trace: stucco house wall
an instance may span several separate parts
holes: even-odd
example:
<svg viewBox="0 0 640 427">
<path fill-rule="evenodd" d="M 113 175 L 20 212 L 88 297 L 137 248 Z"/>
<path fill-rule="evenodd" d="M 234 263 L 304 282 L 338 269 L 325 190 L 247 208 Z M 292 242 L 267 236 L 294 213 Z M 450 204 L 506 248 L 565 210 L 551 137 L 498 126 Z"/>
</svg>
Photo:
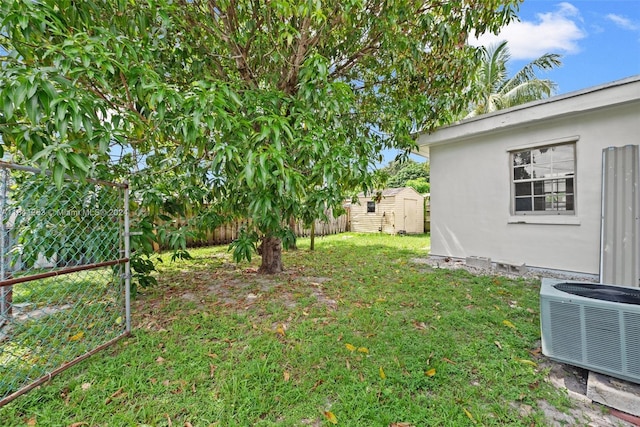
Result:
<svg viewBox="0 0 640 427">
<path fill-rule="evenodd" d="M 431 255 L 459 258 L 478 256 L 535 267 L 598 275 L 600 259 L 602 164 L 602 150 L 607 147 L 640 144 L 640 75 L 609 84 L 469 119 L 429 134 L 421 135 L 418 140 L 419 153 L 430 159 L 431 203 Z M 516 215 L 513 208 L 512 181 L 513 168 L 511 153 L 516 150 L 575 142 L 575 214 Z"/>
<path fill-rule="evenodd" d="M 424 233 L 424 197 L 412 188 L 406 187 L 404 188 L 383 189 L 380 201 L 375 203 L 375 212 L 368 212 L 368 202 L 374 201 L 371 195 L 365 196 L 362 192 L 358 197 L 359 203 L 351 205 L 351 231 L 358 232 L 381 232 L 391 234 L 395 234 L 402 231 L 408 234 Z"/>
</svg>

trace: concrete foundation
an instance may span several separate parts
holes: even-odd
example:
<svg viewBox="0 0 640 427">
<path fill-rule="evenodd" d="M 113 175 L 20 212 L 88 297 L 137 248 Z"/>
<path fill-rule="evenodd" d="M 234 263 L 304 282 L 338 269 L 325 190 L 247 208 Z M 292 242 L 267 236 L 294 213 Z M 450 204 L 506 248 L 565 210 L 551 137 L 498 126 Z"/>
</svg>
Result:
<svg viewBox="0 0 640 427">
<path fill-rule="evenodd" d="M 465 258 L 465 264 L 469 266 L 478 268 L 487 269 L 491 269 L 492 264 L 491 262 L 491 258 L 475 256 L 470 256 Z"/>
<path fill-rule="evenodd" d="M 589 372 L 587 387 L 587 397 L 593 401 L 638 417 L 640 417 L 640 385 L 607 376 L 593 372 Z"/>
</svg>

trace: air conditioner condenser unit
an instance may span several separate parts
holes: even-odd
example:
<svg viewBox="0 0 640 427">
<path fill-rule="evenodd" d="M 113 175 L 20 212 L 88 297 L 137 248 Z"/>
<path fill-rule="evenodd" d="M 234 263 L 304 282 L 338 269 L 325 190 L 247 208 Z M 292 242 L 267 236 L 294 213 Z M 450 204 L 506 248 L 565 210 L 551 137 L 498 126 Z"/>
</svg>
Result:
<svg viewBox="0 0 640 427">
<path fill-rule="evenodd" d="M 542 352 L 551 359 L 640 384 L 640 288 L 567 281 L 543 278 L 540 293 L 541 313 Z"/>
</svg>

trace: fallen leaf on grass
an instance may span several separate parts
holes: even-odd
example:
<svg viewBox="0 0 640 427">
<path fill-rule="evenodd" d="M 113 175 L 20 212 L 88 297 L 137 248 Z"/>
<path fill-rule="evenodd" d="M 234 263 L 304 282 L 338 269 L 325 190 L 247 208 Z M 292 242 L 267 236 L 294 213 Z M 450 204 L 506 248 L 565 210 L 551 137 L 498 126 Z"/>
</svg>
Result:
<svg viewBox="0 0 640 427">
<path fill-rule="evenodd" d="M 288 382 L 290 378 L 290 373 L 286 371 L 284 371 L 283 374 L 283 378 L 285 382 Z"/>
<path fill-rule="evenodd" d="M 368 354 L 369 352 L 369 350 L 365 347 L 360 347 L 356 350 L 361 353 L 365 353 Z"/>
<path fill-rule="evenodd" d="M 414 425 L 410 423 L 405 422 L 402 422 L 398 423 L 392 423 L 388 426 L 391 427 L 414 427 Z"/>
<path fill-rule="evenodd" d="M 325 411 L 324 414 L 328 421 L 332 424 L 338 424 L 338 421 L 336 416 L 330 411 Z"/>
<path fill-rule="evenodd" d="M 463 408 L 463 410 L 467 417 L 475 424 L 476 424 L 476 421 L 472 414 L 465 408 Z"/>
<path fill-rule="evenodd" d="M 77 422 L 69 425 L 68 427 L 76 427 L 87 426 L 90 424 L 87 422 Z"/>
<path fill-rule="evenodd" d="M 88 390 L 92 385 L 91 383 L 84 383 L 81 385 L 81 389 L 84 391 Z"/>
<path fill-rule="evenodd" d="M 413 324 L 416 329 L 421 330 L 425 330 L 427 329 L 427 325 L 423 322 L 414 321 Z"/>
<path fill-rule="evenodd" d="M 82 331 L 79 332 L 69 337 L 69 341 L 77 341 L 81 340 L 84 336 L 84 332 Z"/>
<path fill-rule="evenodd" d="M 530 350 L 529 353 L 535 357 L 536 357 L 540 355 L 542 350 L 541 347 L 539 347 L 533 350 Z"/>
<path fill-rule="evenodd" d="M 310 390 L 312 392 L 324 382 L 321 378 L 320 380 L 318 380 Z"/>
<path fill-rule="evenodd" d="M 529 365 L 533 367 L 537 367 L 537 364 L 534 362 L 530 360 L 524 359 L 516 359 L 518 362 Z"/>
<path fill-rule="evenodd" d="M 501 343 L 498 341 L 494 341 L 494 344 L 501 350 L 503 350 Z"/>
<path fill-rule="evenodd" d="M 169 427 L 172 427 L 173 425 L 172 421 L 169 415 L 167 414 L 165 414 L 166 419 L 167 417 L 167 422 Z"/>
<path fill-rule="evenodd" d="M 210 378 L 213 378 L 217 367 L 216 365 L 210 364 Z"/>
<path fill-rule="evenodd" d="M 161 365 L 165 362 L 165 359 L 163 357 L 159 356 L 156 360 L 156 364 L 157 363 Z"/>
<path fill-rule="evenodd" d="M 436 372 L 436 369 L 434 368 L 428 369 L 425 373 L 426 376 L 431 377 L 435 376 Z"/>
<path fill-rule="evenodd" d="M 36 418 L 34 417 L 35 418 L 31 418 L 27 421 L 26 425 L 30 427 L 32 426 L 36 426 L 37 424 Z"/>
<path fill-rule="evenodd" d="M 190 422 L 186 421 L 188 422 L 185 422 L 184 427 L 193 427 L 193 426 Z"/>
<path fill-rule="evenodd" d="M 113 399 L 117 398 L 123 394 L 123 388 L 120 388 L 106 399 L 105 401 L 105 405 L 106 405 L 113 401 Z"/>
<path fill-rule="evenodd" d="M 276 332 L 277 333 L 282 336 L 285 336 L 285 332 L 286 328 L 285 325 L 282 324 L 277 327 Z"/>
<path fill-rule="evenodd" d="M 514 324 L 508 320 L 504 320 L 503 319 L 502 324 L 510 328 L 515 330 L 516 328 Z"/>
<path fill-rule="evenodd" d="M 442 358 L 442 360 L 450 364 L 455 365 L 456 365 L 456 362 L 453 361 L 447 358 Z"/>
<path fill-rule="evenodd" d="M 351 344 L 347 343 L 345 345 L 346 349 L 352 352 L 356 350 L 356 347 Z"/>
<path fill-rule="evenodd" d="M 386 380 L 386 375 L 384 371 L 382 366 L 379 367 L 379 372 L 380 378 L 384 380 L 385 378 Z"/>
</svg>

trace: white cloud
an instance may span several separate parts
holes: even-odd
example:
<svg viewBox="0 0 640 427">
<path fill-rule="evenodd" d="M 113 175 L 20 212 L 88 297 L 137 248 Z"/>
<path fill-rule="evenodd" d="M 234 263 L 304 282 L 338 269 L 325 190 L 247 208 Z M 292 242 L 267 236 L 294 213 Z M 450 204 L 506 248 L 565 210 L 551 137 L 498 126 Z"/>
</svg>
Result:
<svg viewBox="0 0 640 427">
<path fill-rule="evenodd" d="M 513 22 L 503 28 L 497 36 L 492 34 L 485 34 L 477 38 L 470 39 L 469 43 L 475 46 L 486 46 L 503 40 L 507 40 L 512 59 L 517 60 L 533 60 L 547 53 L 566 54 L 572 54 L 580 51 L 578 41 L 586 37 L 586 32 L 580 28 L 581 18 L 579 10 L 569 2 L 558 3 L 556 11 L 536 14 L 536 19 L 532 21 L 525 21 Z"/>
<path fill-rule="evenodd" d="M 640 29 L 640 26 L 634 23 L 630 20 L 622 16 L 614 14 L 608 14 L 605 18 L 611 21 L 619 27 L 623 29 L 628 30 L 635 31 Z"/>
</svg>

